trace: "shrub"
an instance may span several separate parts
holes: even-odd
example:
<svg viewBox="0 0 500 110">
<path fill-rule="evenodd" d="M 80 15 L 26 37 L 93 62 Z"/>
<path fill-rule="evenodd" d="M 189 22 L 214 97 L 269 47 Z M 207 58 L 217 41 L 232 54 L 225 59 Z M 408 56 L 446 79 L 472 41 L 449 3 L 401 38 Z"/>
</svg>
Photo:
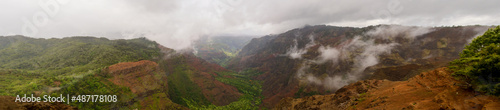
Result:
<svg viewBox="0 0 500 110">
<path fill-rule="evenodd" d="M 486 31 L 483 35 L 476 38 L 468 45 L 465 48 L 460 54 L 460 58 L 455 60 L 450 63 L 450 70 L 454 71 L 453 76 L 458 79 L 466 82 L 470 84 L 476 91 L 483 92 L 489 94 L 496 95 L 500 95 L 500 26 Z"/>
</svg>

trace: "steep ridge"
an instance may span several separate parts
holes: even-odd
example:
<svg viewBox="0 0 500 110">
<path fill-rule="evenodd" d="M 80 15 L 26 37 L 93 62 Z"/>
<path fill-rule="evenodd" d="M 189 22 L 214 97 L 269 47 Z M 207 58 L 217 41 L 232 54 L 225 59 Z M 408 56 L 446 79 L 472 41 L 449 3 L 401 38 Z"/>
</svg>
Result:
<svg viewBox="0 0 500 110">
<path fill-rule="evenodd" d="M 447 68 L 439 68 L 434 70 L 423 73 L 412 78 L 407 81 L 370 80 L 361 81 L 351 84 L 340 89 L 335 94 L 327 95 L 318 95 L 297 99 L 287 98 L 282 100 L 276 107 L 276 109 L 350 109 L 457 109 L 461 110 L 465 109 L 490 110 L 500 109 L 500 101 L 498 97 L 477 93 L 470 89 L 466 89 L 466 83 L 458 81 L 451 77 L 451 72 L 447 71 Z"/>
<path fill-rule="evenodd" d="M 380 25 L 361 28 L 328 26 L 321 25 L 317 26 L 308 26 L 288 31 L 282 34 L 265 36 L 261 38 L 252 39 L 250 43 L 246 45 L 238 55 L 230 61 L 228 68 L 237 71 L 241 71 L 249 69 L 255 69 L 265 73 L 254 78 L 264 81 L 263 94 L 266 98 L 264 101 L 264 106 L 271 107 L 284 97 L 302 97 L 317 94 L 329 94 L 348 84 L 364 79 L 387 79 L 395 81 L 406 80 L 422 72 L 430 70 L 447 65 L 448 62 L 459 57 L 458 54 L 471 39 L 487 30 L 490 26 L 469 26 L 447 27 L 424 27 L 389 25 Z M 401 68 L 404 70 L 399 70 L 395 68 Z"/>
</svg>

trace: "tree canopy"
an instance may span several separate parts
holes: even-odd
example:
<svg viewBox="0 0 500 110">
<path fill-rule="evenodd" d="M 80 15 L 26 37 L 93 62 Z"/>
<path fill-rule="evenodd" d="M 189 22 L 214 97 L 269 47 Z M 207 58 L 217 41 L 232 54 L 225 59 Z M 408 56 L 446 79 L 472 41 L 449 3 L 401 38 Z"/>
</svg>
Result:
<svg viewBox="0 0 500 110">
<path fill-rule="evenodd" d="M 481 92 L 494 95 L 500 95 L 500 26 L 496 26 L 498 27 L 487 30 L 483 35 L 476 38 L 468 45 L 465 48 L 460 55 L 460 58 L 453 61 L 451 63 L 450 69 L 454 71 L 453 76 L 458 79 L 470 83 L 475 90 Z"/>
</svg>

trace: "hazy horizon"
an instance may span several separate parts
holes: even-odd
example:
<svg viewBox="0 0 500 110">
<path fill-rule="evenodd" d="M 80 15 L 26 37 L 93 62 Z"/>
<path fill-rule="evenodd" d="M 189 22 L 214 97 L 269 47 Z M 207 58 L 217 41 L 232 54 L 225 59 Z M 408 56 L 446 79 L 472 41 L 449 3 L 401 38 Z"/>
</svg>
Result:
<svg viewBox="0 0 500 110">
<path fill-rule="evenodd" d="M 322 25 L 360 27 L 382 24 L 393 24 L 409 26 L 443 26 L 466 25 L 499 25 L 500 9 L 496 6 L 500 1 L 490 0 L 469 1 L 465 0 L 452 1 L 438 0 L 394 0 L 372 1 L 354 1 L 350 0 L 332 1 L 322 0 L 302 1 L 298 0 L 288 1 L 273 1 L 213 0 L 203 1 L 181 0 L 166 1 L 158 0 L 149 1 L 117 0 L 100 1 L 94 0 L 89 1 L 81 0 L 41 0 L 37 1 L 27 0 L 6 0 L 0 6 L 5 9 L 0 11 L 3 16 L 0 20 L 0 35 L 22 35 L 37 38 L 59 38 L 73 36 L 88 36 L 105 37 L 111 39 L 125 39 L 141 37 L 146 37 L 170 48 L 179 49 L 191 47 L 191 42 L 203 36 L 258 36 L 281 33 L 291 29 L 302 27 L 306 25 Z"/>
</svg>

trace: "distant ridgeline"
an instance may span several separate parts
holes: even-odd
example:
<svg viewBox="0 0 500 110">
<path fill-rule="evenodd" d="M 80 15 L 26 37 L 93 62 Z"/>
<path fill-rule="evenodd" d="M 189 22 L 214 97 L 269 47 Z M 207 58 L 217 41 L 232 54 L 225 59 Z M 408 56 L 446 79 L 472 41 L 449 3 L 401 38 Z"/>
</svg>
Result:
<svg viewBox="0 0 500 110">
<path fill-rule="evenodd" d="M 158 57 L 160 53 L 156 43 L 143 38 L 128 40 L 109 40 L 105 38 L 83 37 L 74 37 L 59 39 L 37 39 L 20 36 L 10 36 L 8 37 L 0 37 L 0 68 L 7 69 L 39 70 L 47 71 L 54 70 L 59 70 L 67 68 L 71 68 L 71 71 L 63 71 L 57 72 L 54 74 L 69 73 L 86 72 L 93 69 L 96 67 L 108 66 L 119 62 L 136 61 L 150 59 L 154 57 Z"/>
<path fill-rule="evenodd" d="M 231 58 L 235 57 L 239 52 L 252 38 L 253 37 L 243 36 L 220 36 L 218 37 L 205 37 L 195 41 L 194 47 L 195 51 L 195 55 L 209 62 L 218 64 L 224 67 L 228 65 L 227 64 Z"/>
</svg>

